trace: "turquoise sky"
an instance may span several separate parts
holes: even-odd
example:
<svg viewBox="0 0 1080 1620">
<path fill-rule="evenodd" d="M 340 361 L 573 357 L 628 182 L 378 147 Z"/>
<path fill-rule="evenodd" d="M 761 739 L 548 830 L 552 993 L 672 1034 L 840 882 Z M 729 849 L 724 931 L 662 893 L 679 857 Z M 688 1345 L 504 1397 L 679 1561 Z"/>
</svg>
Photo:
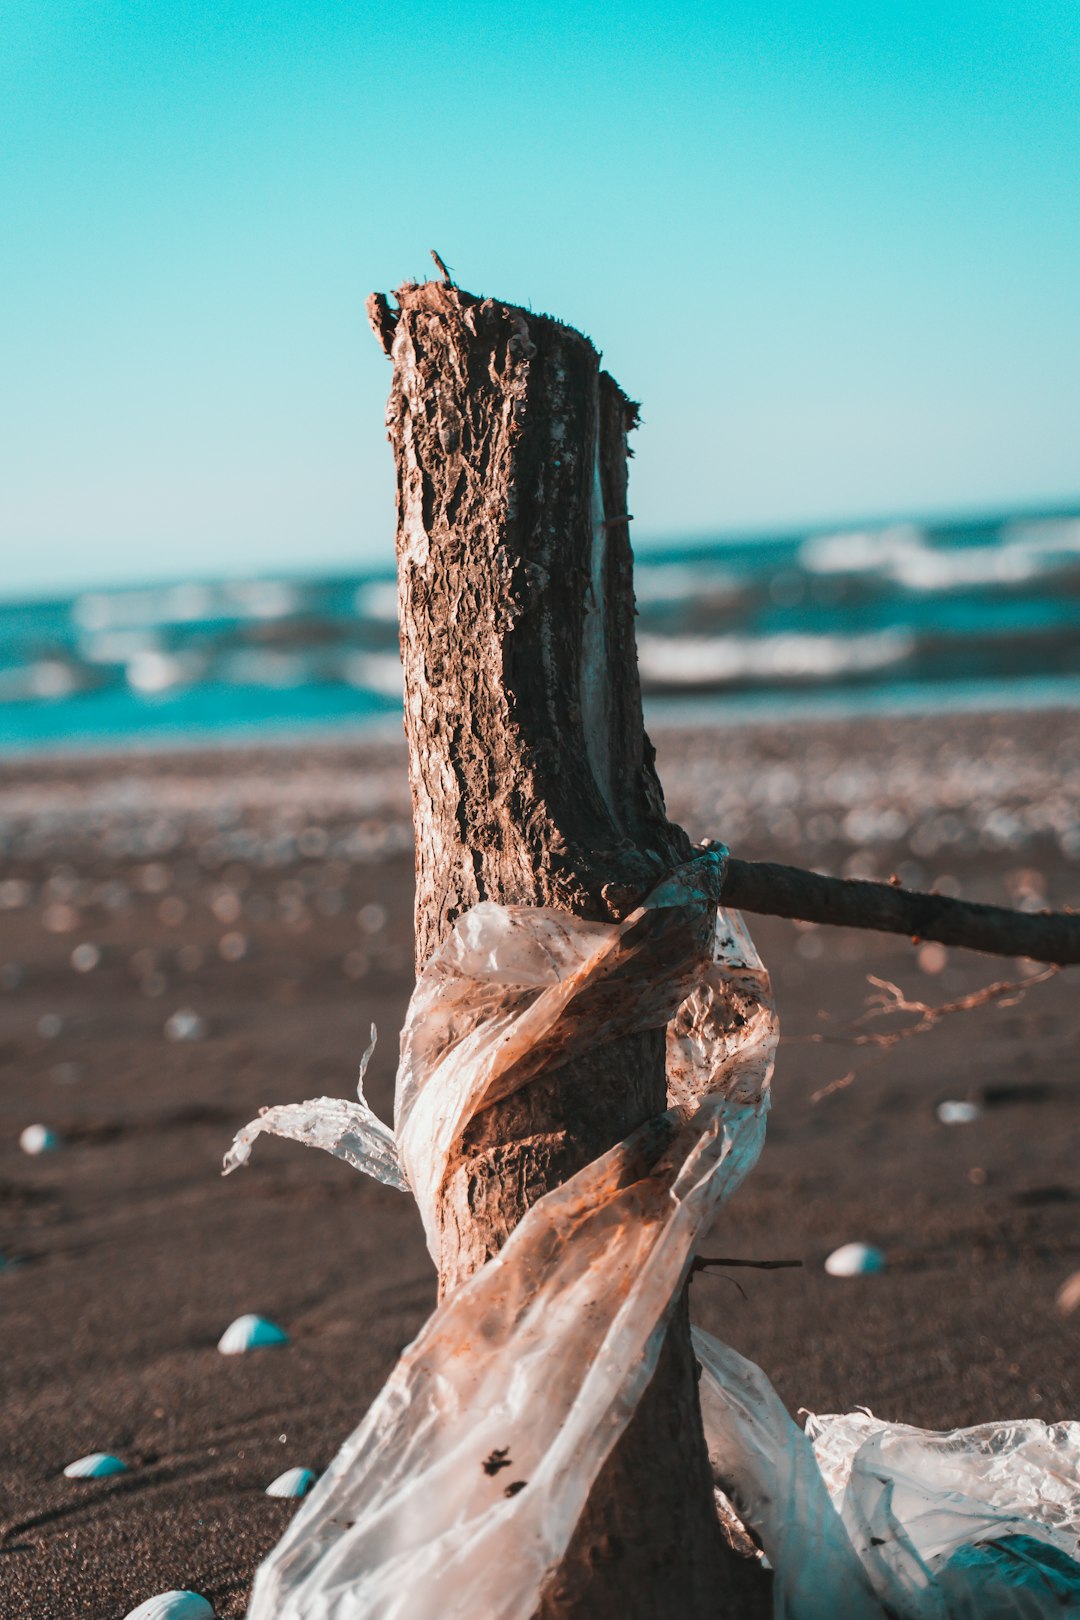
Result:
<svg viewBox="0 0 1080 1620">
<path fill-rule="evenodd" d="M 196 574 L 351 567 L 392 555 L 392 470 L 382 422 L 390 369 L 365 328 L 363 295 L 428 273 L 434 245 L 466 287 L 547 310 L 589 331 L 627 391 L 645 402 L 631 484 L 638 543 L 880 514 L 940 512 L 1076 499 L 1080 492 L 1080 13 L 1076 0 L 727 4 L 359 4 L 157 0 L 5 0 L 0 17 L 0 587 L 9 592 Z"/>
</svg>

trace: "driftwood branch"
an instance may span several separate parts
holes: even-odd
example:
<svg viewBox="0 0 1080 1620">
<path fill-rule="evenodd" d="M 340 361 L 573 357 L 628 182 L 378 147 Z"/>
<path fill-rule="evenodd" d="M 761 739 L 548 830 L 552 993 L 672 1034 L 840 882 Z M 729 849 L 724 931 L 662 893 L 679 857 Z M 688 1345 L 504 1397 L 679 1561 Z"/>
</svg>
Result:
<svg viewBox="0 0 1080 1620">
<path fill-rule="evenodd" d="M 937 894 L 908 891 L 891 884 L 833 878 L 796 867 L 729 859 L 722 900 L 735 909 L 823 924 L 875 930 L 972 949 L 999 956 L 1020 957 L 1058 965 L 1080 964 L 1080 915 L 1067 912 L 1031 913 L 959 900 Z"/>
</svg>

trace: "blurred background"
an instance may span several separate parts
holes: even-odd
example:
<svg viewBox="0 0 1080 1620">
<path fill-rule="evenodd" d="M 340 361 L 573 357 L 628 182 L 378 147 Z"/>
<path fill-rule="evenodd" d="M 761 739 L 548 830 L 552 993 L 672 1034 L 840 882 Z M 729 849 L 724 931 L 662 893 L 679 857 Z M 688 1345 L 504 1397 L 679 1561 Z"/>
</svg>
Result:
<svg viewBox="0 0 1080 1620">
<path fill-rule="evenodd" d="M 116 1620 L 167 1586 L 205 1592 L 222 1620 L 242 1617 L 252 1573 L 295 1509 L 264 1490 L 287 1464 L 323 1470 L 434 1304 L 435 1282 L 414 1206 L 325 1155 L 267 1140 L 242 1176 L 218 1175 L 231 1134 L 266 1104 L 351 1093 L 373 1018 L 380 1030 L 367 1093 L 390 1118 L 398 1032 L 412 986 L 412 815 L 403 742 L 393 559 L 393 469 L 382 422 L 391 373 L 364 320 L 364 295 L 431 274 L 434 246 L 464 287 L 551 313 L 588 332 L 644 415 L 630 472 L 643 687 L 670 813 L 694 838 L 723 837 L 737 853 L 1036 910 L 1080 903 L 1080 21 L 1074 0 L 790 0 L 779 3 L 349 5 L 332 0 L 8 0 L 0 10 L 0 1161 L 0 1324 L 7 1397 L 0 1409 L 5 1614 Z M 804 1258 L 805 1269 L 695 1281 L 694 1315 L 765 1367 L 791 1409 L 851 1410 L 937 1427 L 1019 1416 L 1077 1417 L 1077 1019 L 1075 976 L 894 937 L 754 918 L 783 1030 L 767 1147 L 714 1250 Z M 250 1357 L 216 1353 L 230 1320 L 253 1310 L 280 1324 L 289 1345 Z M 865 1022 L 885 979 L 917 1005 L 973 1004 L 908 1041 L 917 1011 Z M 822 1269 L 830 1250 L 855 1240 L 881 1249 L 885 1270 L 841 1280 Z M 101 1449 L 121 1456 L 126 1475 L 72 1481 L 64 1466 Z"/>
<path fill-rule="evenodd" d="M 1063 515 L 870 528 L 637 550 L 638 659 L 649 724 L 774 719 L 801 713 L 828 715 L 1075 705 L 1080 695 L 1080 517 Z M 385 568 L 371 574 L 278 576 L 84 591 L 71 597 L 0 603 L 0 712 L 8 746 L 18 751 L 140 743 L 183 745 L 400 731 L 401 691 L 395 580 Z"/>
<path fill-rule="evenodd" d="M 395 714 L 392 467 L 381 424 L 390 371 L 365 327 L 363 296 L 430 273 L 434 245 L 465 287 L 553 313 L 587 331 L 644 413 L 632 475 L 645 685 L 651 694 L 787 713 L 799 697 L 871 705 L 1027 702 L 1076 693 L 1080 511 L 1080 210 L 1080 28 L 1071 3 L 793 1 L 756 11 L 730 5 L 420 3 L 408 9 L 263 0 L 234 7 L 13 0 L 0 19 L 0 201 L 10 228 L 0 266 L 0 727 L 17 748 L 363 725 Z"/>
</svg>

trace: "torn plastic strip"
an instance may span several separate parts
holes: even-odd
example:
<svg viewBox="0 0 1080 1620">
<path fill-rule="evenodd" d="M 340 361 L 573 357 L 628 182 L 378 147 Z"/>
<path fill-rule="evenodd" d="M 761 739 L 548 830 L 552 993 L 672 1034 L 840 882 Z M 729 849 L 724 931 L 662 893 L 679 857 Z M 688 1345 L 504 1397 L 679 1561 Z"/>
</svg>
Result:
<svg viewBox="0 0 1080 1620">
<path fill-rule="evenodd" d="M 359 1102 L 323 1097 L 297 1103 L 278 1105 L 262 1110 L 259 1116 L 238 1132 L 223 1161 L 223 1175 L 249 1163 L 253 1143 L 260 1134 L 271 1134 L 320 1148 L 389 1186 L 408 1192 L 409 1184 L 402 1167 L 393 1131 L 372 1111 L 364 1095 L 363 1080 L 377 1041 L 376 1027 L 372 1023 L 370 1043 L 361 1058 L 357 1091 Z"/>
</svg>

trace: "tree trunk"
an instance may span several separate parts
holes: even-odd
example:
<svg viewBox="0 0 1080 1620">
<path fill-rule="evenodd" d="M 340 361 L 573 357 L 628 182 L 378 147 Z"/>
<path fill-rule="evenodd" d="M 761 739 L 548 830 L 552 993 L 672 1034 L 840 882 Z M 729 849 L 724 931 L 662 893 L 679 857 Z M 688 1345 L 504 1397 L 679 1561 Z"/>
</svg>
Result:
<svg viewBox="0 0 1080 1620">
<path fill-rule="evenodd" d="M 416 950 L 421 967 L 461 912 L 481 900 L 557 907 L 590 919 L 623 917 L 665 871 L 689 855 L 687 835 L 667 821 L 641 714 L 626 498 L 626 434 L 637 414 L 580 333 L 553 321 L 433 282 L 400 289 L 398 312 L 373 294 L 368 313 L 395 366 L 387 422 L 397 464 L 400 622 L 417 861 Z M 684 1300 L 676 1311 L 657 1370 L 633 1421 L 598 1479 L 565 1560 L 545 1591 L 541 1615 L 609 1620 L 703 1619 L 762 1612 L 755 1598 L 738 1596 L 755 1572 L 726 1548 L 718 1529 Z M 666 1106 L 663 1031 L 613 1040 L 484 1111 L 470 1126 L 440 1191 L 441 1291 L 449 1291 L 495 1253 L 531 1204 Z"/>
</svg>

